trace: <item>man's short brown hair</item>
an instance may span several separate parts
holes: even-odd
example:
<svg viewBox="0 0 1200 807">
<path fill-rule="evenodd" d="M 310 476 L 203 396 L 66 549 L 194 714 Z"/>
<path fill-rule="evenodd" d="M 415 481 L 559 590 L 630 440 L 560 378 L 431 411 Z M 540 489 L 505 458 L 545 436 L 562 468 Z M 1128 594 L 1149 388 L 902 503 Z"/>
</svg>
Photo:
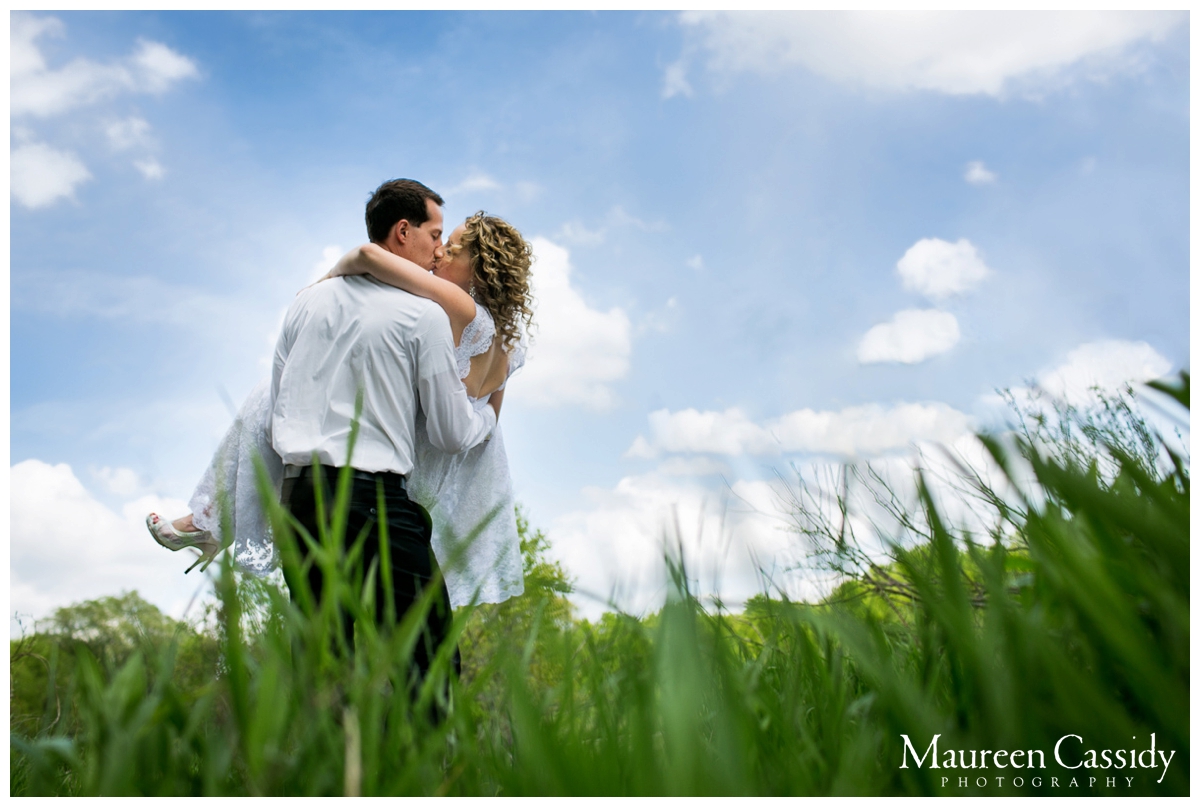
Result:
<svg viewBox="0 0 1200 807">
<path fill-rule="evenodd" d="M 441 196 L 420 182 L 409 179 L 394 179 L 383 183 L 374 192 L 366 206 L 365 218 L 369 240 L 375 243 L 382 243 L 397 222 L 403 219 L 418 227 L 428 220 L 427 199 L 433 200 L 439 206 L 445 205 Z"/>
</svg>

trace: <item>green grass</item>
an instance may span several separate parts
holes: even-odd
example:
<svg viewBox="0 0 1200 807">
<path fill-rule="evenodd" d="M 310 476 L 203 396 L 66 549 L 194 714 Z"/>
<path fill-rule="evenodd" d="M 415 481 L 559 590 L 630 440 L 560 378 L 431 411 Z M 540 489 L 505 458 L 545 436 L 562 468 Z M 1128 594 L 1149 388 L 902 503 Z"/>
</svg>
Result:
<svg viewBox="0 0 1200 807">
<path fill-rule="evenodd" d="M 331 528 L 310 539 L 331 583 L 320 609 L 302 595 L 297 606 L 275 588 L 239 580 L 225 557 L 215 632 L 141 617 L 130 641 L 113 641 L 95 607 L 13 646 L 10 792 L 14 795 L 733 795 L 1188 794 L 1189 790 L 1189 476 L 1187 460 L 1160 450 L 1167 463 L 1156 463 L 1101 434 L 1092 454 L 1035 450 L 1036 440 L 986 444 L 1003 468 L 1029 462 L 1038 495 L 1006 509 L 1007 537 L 980 544 L 945 520 L 924 488 L 910 519 L 924 528 L 927 539 L 895 550 L 884 571 L 904 587 L 896 598 L 852 580 L 826 603 L 803 604 L 756 596 L 741 614 L 712 612 L 687 591 L 683 569 L 672 565 L 673 592 L 660 612 L 644 619 L 613 613 L 592 624 L 573 618 L 562 570 L 544 559 L 545 538 L 521 521 L 528 591 L 524 598 L 457 612 L 454 629 L 465 658 L 462 679 L 451 678 L 445 652 L 420 690 L 409 692 L 405 670 L 417 633 L 414 612 L 378 626 L 363 618 L 352 646 L 337 645 L 336 608 L 369 615 L 372 569 L 356 571 L 334 551 L 346 493 L 330 504 Z M 958 788 L 959 770 L 906 764 L 901 734 L 922 754 L 937 734 L 940 751 L 1042 749 L 1047 765 L 1013 782 L 1013 769 L 968 770 L 970 785 Z M 1169 768 L 1146 770 L 1063 770 L 1054 762 L 1053 747 L 1064 734 L 1080 735 L 1085 749 L 1147 749 L 1153 732 L 1157 750 L 1176 751 Z M 282 512 L 272 513 L 287 563 L 296 565 L 295 536 Z M 1174 393 L 1187 406 L 1186 375 Z"/>
</svg>

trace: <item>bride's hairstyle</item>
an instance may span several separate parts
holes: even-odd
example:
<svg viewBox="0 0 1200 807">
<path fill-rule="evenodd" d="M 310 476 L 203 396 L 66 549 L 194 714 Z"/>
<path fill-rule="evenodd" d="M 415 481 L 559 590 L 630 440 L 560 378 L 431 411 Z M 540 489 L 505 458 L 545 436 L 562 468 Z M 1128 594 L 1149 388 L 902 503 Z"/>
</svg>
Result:
<svg viewBox="0 0 1200 807">
<path fill-rule="evenodd" d="M 469 252 L 473 274 L 473 297 L 492 314 L 503 347 L 507 350 L 520 340 L 523 322 L 526 334 L 532 322 L 531 299 L 529 285 L 530 268 L 532 260 L 532 247 L 513 226 L 503 220 L 480 211 L 467 219 L 461 241 L 463 247 Z"/>
</svg>

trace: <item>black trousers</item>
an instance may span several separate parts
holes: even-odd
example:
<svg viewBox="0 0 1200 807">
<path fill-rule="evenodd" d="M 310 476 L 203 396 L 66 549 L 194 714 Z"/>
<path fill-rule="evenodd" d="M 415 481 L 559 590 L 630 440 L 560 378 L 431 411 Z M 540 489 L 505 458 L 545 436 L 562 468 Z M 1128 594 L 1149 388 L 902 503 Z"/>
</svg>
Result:
<svg viewBox="0 0 1200 807">
<path fill-rule="evenodd" d="M 409 608 L 430 584 L 437 566 L 431 547 L 432 522 L 424 508 L 410 499 L 395 474 L 379 474 L 384 480 L 384 498 L 396 620 L 400 622 Z M 377 481 L 358 472 L 353 480 L 343 550 L 348 551 L 364 528 L 368 529 L 356 575 L 363 575 L 380 553 Z M 418 681 L 424 677 L 438 648 L 447 636 L 451 622 L 451 608 L 446 585 L 439 579 L 437 592 L 414 650 L 413 664 Z M 311 535 L 319 540 L 313 475 L 307 467 L 299 477 L 285 479 L 281 493 L 282 503 Z M 332 511 L 333 494 L 340 469 L 322 465 L 323 500 L 327 515 Z M 315 561 L 309 568 L 307 581 L 316 603 L 321 603 L 324 574 Z M 376 571 L 376 624 L 383 625 L 386 592 L 383 583 L 382 568 Z M 343 616 L 343 630 L 348 646 L 353 647 L 352 617 L 347 614 Z M 302 562 L 310 554 L 308 544 L 298 537 L 297 544 Z M 456 648 L 453 658 L 455 673 L 460 671 L 460 657 Z M 287 580 L 294 601 L 298 581 Z"/>
</svg>

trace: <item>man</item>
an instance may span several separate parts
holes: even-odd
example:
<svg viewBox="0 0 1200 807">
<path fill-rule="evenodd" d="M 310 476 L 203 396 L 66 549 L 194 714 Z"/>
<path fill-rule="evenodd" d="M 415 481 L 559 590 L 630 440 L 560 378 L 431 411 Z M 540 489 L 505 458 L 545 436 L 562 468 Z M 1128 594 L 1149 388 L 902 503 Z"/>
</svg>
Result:
<svg viewBox="0 0 1200 807">
<path fill-rule="evenodd" d="M 407 497 L 406 478 L 413 470 L 413 441 L 418 407 L 425 412 L 430 443 L 447 453 L 458 453 L 481 443 L 495 426 L 496 412 L 488 407 L 477 413 L 469 403 L 455 364 L 453 339 L 448 319 L 439 305 L 379 282 L 365 274 L 318 282 L 300 293 L 287 312 L 275 354 L 272 379 L 272 443 L 285 465 L 282 502 L 314 538 L 318 535 L 313 458 L 321 467 L 327 508 L 339 469 L 349 464 L 354 472 L 344 552 L 366 527 L 361 568 L 366 570 L 379 555 L 377 484 L 384 489 L 395 613 L 399 620 L 429 582 L 437 565 L 430 551 L 431 523 L 425 510 Z M 429 269 L 442 252 L 442 197 L 417 181 L 403 179 L 386 182 L 377 189 L 366 207 L 367 232 L 373 243 Z M 414 662 L 422 676 L 449 627 L 449 601 L 444 582 L 427 620 L 427 640 L 418 642 Z M 346 453 L 357 398 L 362 393 L 359 431 L 352 458 Z M 312 593 L 319 603 L 324 580 L 316 562 L 307 574 Z M 377 621 L 385 611 L 381 586 L 376 597 Z M 348 644 L 352 638 L 348 616 L 343 627 Z M 306 543 L 300 542 L 301 557 L 309 553 Z M 375 577 L 382 584 L 383 569 Z"/>
</svg>

